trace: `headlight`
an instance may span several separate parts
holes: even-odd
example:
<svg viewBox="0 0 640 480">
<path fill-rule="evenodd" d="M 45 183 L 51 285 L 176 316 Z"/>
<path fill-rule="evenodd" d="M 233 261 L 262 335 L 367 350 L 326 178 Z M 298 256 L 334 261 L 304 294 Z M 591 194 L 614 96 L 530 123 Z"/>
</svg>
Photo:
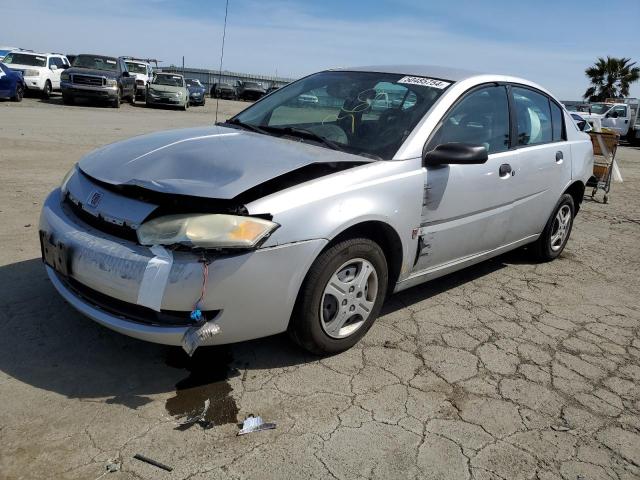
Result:
<svg viewBox="0 0 640 480">
<path fill-rule="evenodd" d="M 143 245 L 169 245 L 180 244 L 203 248 L 243 248 L 247 249 L 256 248 L 259 243 L 273 232 L 280 225 L 260 218 L 219 214 L 180 214 L 178 215 L 170 215 L 154 219 L 141 225 L 137 231 L 138 241 Z"/>
<path fill-rule="evenodd" d="M 67 185 L 69 181 L 75 173 L 76 171 L 76 165 L 74 164 L 72 168 L 66 173 L 61 183 L 60 188 L 63 194 L 67 194 Z"/>
<path fill-rule="evenodd" d="M 65 72 L 64 71 L 61 75 L 61 81 L 69 81 L 70 77 L 69 73 Z"/>
<path fill-rule="evenodd" d="M 26 69 L 28 70 L 25 70 L 24 76 L 32 77 L 33 76 L 40 76 L 40 70 L 30 69 Z"/>
<path fill-rule="evenodd" d="M 182 91 L 178 91 L 180 92 L 177 92 L 177 96 L 179 97 L 183 96 L 183 92 Z"/>
<path fill-rule="evenodd" d="M 106 79 L 106 86 L 110 87 L 114 87 L 117 86 L 117 80 L 115 79 Z"/>
</svg>

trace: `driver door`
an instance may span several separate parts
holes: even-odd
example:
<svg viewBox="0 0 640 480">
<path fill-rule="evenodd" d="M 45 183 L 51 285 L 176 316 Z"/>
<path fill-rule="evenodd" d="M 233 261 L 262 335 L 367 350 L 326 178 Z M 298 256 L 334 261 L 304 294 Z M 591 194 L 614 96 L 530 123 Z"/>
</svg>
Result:
<svg viewBox="0 0 640 480">
<path fill-rule="evenodd" d="M 55 57 L 49 57 L 48 63 L 48 67 L 51 71 L 50 79 L 51 78 L 52 89 L 56 90 L 60 89 L 61 74 L 63 70 L 62 66 L 63 64 L 61 60 L 58 63 L 58 59 Z"/>
<path fill-rule="evenodd" d="M 508 243 L 513 203 L 517 197 L 516 185 L 512 177 L 517 166 L 517 152 L 510 149 L 510 126 L 509 105 L 506 86 L 492 84 L 478 87 L 466 93 L 446 114 L 426 147 L 426 152 L 434 149 L 437 145 L 455 142 L 484 145 L 488 152 L 488 161 L 483 164 L 456 164 L 426 167 L 424 174 L 424 195 L 417 257 L 413 272 L 438 270 L 492 251 Z"/>
</svg>

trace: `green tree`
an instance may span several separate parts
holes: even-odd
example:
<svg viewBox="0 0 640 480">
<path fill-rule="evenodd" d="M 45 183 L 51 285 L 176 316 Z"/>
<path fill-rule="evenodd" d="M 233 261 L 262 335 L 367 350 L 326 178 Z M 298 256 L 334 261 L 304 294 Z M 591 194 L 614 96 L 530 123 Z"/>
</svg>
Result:
<svg viewBox="0 0 640 480">
<path fill-rule="evenodd" d="M 585 70 L 585 74 L 589 79 L 592 85 L 585 91 L 584 98 L 590 101 L 602 101 L 608 98 L 627 97 L 629 94 L 630 85 L 640 78 L 640 67 L 635 67 L 636 62 L 631 62 L 631 58 L 617 58 L 608 56 L 605 58 L 599 57 L 594 65 Z"/>
</svg>

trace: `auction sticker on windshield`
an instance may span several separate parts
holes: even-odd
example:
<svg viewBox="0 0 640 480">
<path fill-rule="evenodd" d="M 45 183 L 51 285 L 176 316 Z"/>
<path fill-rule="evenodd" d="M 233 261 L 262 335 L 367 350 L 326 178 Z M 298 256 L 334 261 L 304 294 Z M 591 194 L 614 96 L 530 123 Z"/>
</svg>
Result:
<svg viewBox="0 0 640 480">
<path fill-rule="evenodd" d="M 443 89 L 449 86 L 452 83 L 430 78 L 413 76 L 406 76 L 402 78 L 396 83 L 403 84 L 410 84 L 430 87 L 439 89 Z"/>
</svg>

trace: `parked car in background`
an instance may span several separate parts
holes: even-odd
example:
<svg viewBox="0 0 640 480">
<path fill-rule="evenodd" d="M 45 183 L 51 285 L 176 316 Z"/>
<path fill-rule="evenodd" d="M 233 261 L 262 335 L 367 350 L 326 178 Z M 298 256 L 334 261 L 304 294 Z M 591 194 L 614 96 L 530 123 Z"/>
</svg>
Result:
<svg viewBox="0 0 640 480">
<path fill-rule="evenodd" d="M 319 100 L 317 96 L 312 94 L 302 94 L 298 96 L 296 100 L 298 105 L 317 105 Z"/>
<path fill-rule="evenodd" d="M 189 93 L 189 100 L 191 105 L 198 105 L 203 106 L 205 105 L 206 91 L 205 87 L 201 84 L 200 80 L 196 79 L 184 79 Z"/>
<path fill-rule="evenodd" d="M 38 53 L 22 50 L 18 50 L 7 54 L 2 62 L 13 70 L 21 73 L 24 79 L 26 90 L 38 92 L 44 99 L 49 98 L 52 92 L 60 90 L 61 86 L 61 75 L 64 70 L 68 69 L 70 65 L 68 59 L 63 54 L 47 53 Z"/>
<path fill-rule="evenodd" d="M 64 104 L 74 104 L 77 98 L 91 99 L 108 102 L 115 108 L 119 108 L 122 100 L 128 99 L 131 103 L 135 103 L 135 79 L 128 71 L 123 57 L 116 57 L 88 54 L 79 54 L 75 59 L 72 67 L 65 71 L 61 78 L 63 100 Z"/>
<path fill-rule="evenodd" d="M 587 133 L 593 130 L 593 129 L 590 123 L 584 118 L 579 114 L 575 112 L 570 113 L 570 114 L 580 131 Z"/>
<path fill-rule="evenodd" d="M 183 75 L 174 73 L 170 73 L 156 72 L 147 86 L 146 103 L 147 106 L 155 106 L 159 105 L 179 107 L 186 111 L 189 106 L 189 92 L 186 86 Z"/>
<path fill-rule="evenodd" d="M 266 94 L 269 94 L 274 92 L 280 89 L 281 87 L 274 85 L 273 85 L 266 90 Z"/>
<path fill-rule="evenodd" d="M 21 102 L 24 95 L 25 87 L 24 80 L 21 73 L 10 69 L 4 63 L 0 62 L 0 98 L 8 98 L 17 102 Z"/>
<path fill-rule="evenodd" d="M 255 101 L 261 98 L 266 95 L 266 91 L 260 83 L 247 81 L 242 81 L 238 83 L 237 94 L 237 98 L 240 100 Z"/>
<path fill-rule="evenodd" d="M 237 100 L 237 90 L 234 86 L 229 83 L 225 82 L 218 83 L 214 83 L 211 89 L 210 94 L 211 98 L 221 98 L 226 99 Z"/>
<path fill-rule="evenodd" d="M 147 85 L 153 76 L 153 68 L 150 62 L 155 62 L 155 60 L 149 60 L 137 59 L 133 57 L 125 57 L 125 63 L 130 74 L 135 78 L 136 90 L 136 98 L 143 100 L 145 99 Z"/>
<path fill-rule="evenodd" d="M 15 50 L 21 50 L 17 47 L 4 46 L 0 46 L 0 61 L 2 61 L 7 54 Z"/>
<path fill-rule="evenodd" d="M 326 71 L 307 76 L 262 99 L 222 124 L 139 136 L 100 149 L 82 158 L 44 202 L 39 228 L 46 271 L 54 287 L 76 309 L 105 326 L 140 339 L 183 347 L 190 352 L 199 345 L 225 344 L 286 332 L 306 350 L 323 355 L 351 348 L 372 326 L 387 295 L 447 274 L 524 245 L 541 261 L 557 259 L 567 243 L 593 167 L 592 143 L 549 92 L 531 81 L 509 76 L 473 73 L 427 66 L 388 66 Z M 372 113 L 371 102 L 380 92 L 392 92 L 407 100 Z M 294 109 L 288 106 L 297 96 L 322 93 L 330 107 L 319 109 L 310 103 Z"/>
</svg>

